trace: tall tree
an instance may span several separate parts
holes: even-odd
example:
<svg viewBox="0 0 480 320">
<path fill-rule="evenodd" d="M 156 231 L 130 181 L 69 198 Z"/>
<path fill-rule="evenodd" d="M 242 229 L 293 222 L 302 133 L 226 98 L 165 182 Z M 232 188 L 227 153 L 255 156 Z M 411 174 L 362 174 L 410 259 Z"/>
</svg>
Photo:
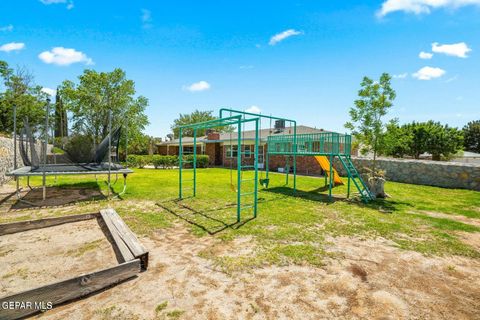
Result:
<svg viewBox="0 0 480 320">
<path fill-rule="evenodd" d="M 75 84 L 74 82 L 66 80 L 62 84 L 59 91 L 64 105 L 68 111 L 72 113 L 72 130 L 76 133 L 87 135 L 92 137 L 96 145 L 108 134 L 109 112 L 112 111 L 112 128 L 123 126 L 128 128 L 128 135 L 132 137 L 140 136 L 148 123 L 148 119 L 144 111 L 148 105 L 148 99 L 142 96 L 135 96 L 136 93 L 134 81 L 127 79 L 125 72 L 121 69 L 117 68 L 110 72 L 99 72 L 92 70 L 84 70 L 83 74 L 79 76 L 79 83 Z"/>
<path fill-rule="evenodd" d="M 67 113 L 65 108 L 60 94 L 60 90 L 57 88 L 55 104 L 55 125 L 54 134 L 55 138 L 63 138 L 68 137 L 68 128 Z"/>
<path fill-rule="evenodd" d="M 179 118 L 175 119 L 173 124 L 171 127 L 175 138 L 178 138 L 179 134 L 179 127 L 185 125 L 201 122 L 213 120 L 217 119 L 217 117 L 213 116 L 213 111 L 204 111 L 196 110 L 189 114 L 180 114 Z M 224 126 L 222 127 L 215 127 L 214 129 L 220 132 L 229 132 L 234 129 L 230 126 Z M 186 129 L 182 130 L 183 136 L 193 136 L 193 129 Z M 201 136 L 206 134 L 206 129 L 197 129 L 197 136 Z"/>
<path fill-rule="evenodd" d="M 464 139 L 464 144 L 465 150 L 480 153 L 480 120 L 475 120 L 477 121 L 472 121 L 465 125 L 463 129 Z"/>
<path fill-rule="evenodd" d="M 0 79 L 4 86 L 0 86 L 0 131 L 11 133 L 13 130 L 13 106 L 16 105 L 17 109 L 17 124 L 18 128 L 22 127 L 24 118 L 28 118 L 30 126 L 34 132 L 41 128 L 46 116 L 45 101 L 47 95 L 41 91 L 42 87 L 34 83 L 34 78 L 33 73 L 24 67 L 18 67 L 15 69 L 10 68 L 6 62 L 0 60 Z"/>
<path fill-rule="evenodd" d="M 373 152 L 373 166 L 372 171 L 375 176 L 376 164 L 377 155 L 385 151 L 385 133 L 386 123 L 384 118 L 388 111 L 393 105 L 393 101 L 397 95 L 391 86 L 391 76 L 387 73 L 383 73 L 380 77 L 379 81 L 374 81 L 368 77 L 364 77 L 361 83 L 361 88 L 358 92 L 359 99 L 355 100 L 355 106 L 350 109 L 350 113 L 351 121 L 346 123 L 345 127 L 351 130 L 356 139 L 361 143 L 363 153 L 369 152 Z"/>
</svg>

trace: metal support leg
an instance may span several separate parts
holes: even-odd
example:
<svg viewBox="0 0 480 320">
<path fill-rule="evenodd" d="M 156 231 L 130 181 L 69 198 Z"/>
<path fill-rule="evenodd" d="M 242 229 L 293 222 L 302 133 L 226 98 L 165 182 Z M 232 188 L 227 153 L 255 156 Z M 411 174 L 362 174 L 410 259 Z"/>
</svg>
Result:
<svg viewBox="0 0 480 320">
<path fill-rule="evenodd" d="M 15 177 L 16 183 L 16 195 L 18 200 L 20 200 L 21 197 L 20 194 L 19 182 L 20 178 L 19 177 Z"/>
<path fill-rule="evenodd" d="M 30 176 L 27 176 L 27 185 L 31 191 L 32 190 L 33 190 L 32 186 L 30 184 Z"/>
<path fill-rule="evenodd" d="M 333 177 L 333 164 L 332 166 L 333 159 L 332 155 L 330 155 L 329 176 L 329 201 L 333 200 L 332 199 L 332 195 Z"/>
</svg>

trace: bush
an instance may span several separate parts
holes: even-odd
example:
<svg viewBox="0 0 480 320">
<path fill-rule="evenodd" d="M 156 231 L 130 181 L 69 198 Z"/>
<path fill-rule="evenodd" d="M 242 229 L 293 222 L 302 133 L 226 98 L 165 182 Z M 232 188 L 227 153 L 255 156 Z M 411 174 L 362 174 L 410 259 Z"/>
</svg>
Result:
<svg viewBox="0 0 480 320">
<path fill-rule="evenodd" d="M 93 142 L 91 137 L 82 135 L 75 135 L 70 137 L 68 141 L 65 146 L 65 151 L 68 155 L 71 161 L 78 163 L 86 163 L 90 162 L 93 158 Z"/>
<path fill-rule="evenodd" d="M 196 163 L 196 167 L 199 168 L 207 168 L 209 163 L 209 156 L 207 155 L 197 155 L 196 158 L 197 162 Z M 183 158 L 186 162 L 184 165 L 184 167 L 188 168 L 192 168 L 193 166 L 193 155 L 188 155 Z"/>
<path fill-rule="evenodd" d="M 143 168 L 147 165 L 153 164 L 156 169 L 160 168 L 165 169 L 172 168 L 178 165 L 178 157 L 176 156 L 152 155 L 154 156 L 144 155 L 128 155 L 127 160 L 128 166 L 133 167 Z M 197 155 L 197 168 L 208 168 L 209 159 L 208 155 Z M 184 163 L 184 168 L 192 168 L 193 159 L 193 155 L 183 156 L 183 158 L 186 163 Z"/>
<path fill-rule="evenodd" d="M 147 165 L 149 165 L 153 163 L 153 161 L 152 156 L 148 155 L 128 155 L 127 158 L 127 163 L 129 167 L 134 167 L 143 168 Z"/>
<path fill-rule="evenodd" d="M 171 168 L 177 165 L 178 163 L 178 157 L 176 156 L 170 156 L 154 155 L 152 161 L 155 168 L 161 168 L 165 169 L 167 168 Z"/>
</svg>

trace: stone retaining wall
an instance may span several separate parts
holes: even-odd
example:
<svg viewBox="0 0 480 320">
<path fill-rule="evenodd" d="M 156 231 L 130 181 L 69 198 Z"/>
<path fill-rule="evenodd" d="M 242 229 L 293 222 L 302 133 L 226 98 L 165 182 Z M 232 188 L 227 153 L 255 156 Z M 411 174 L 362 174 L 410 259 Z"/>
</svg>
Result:
<svg viewBox="0 0 480 320">
<path fill-rule="evenodd" d="M 0 137 L 0 185 L 4 185 L 3 184 L 8 181 L 12 179 L 4 174 L 14 169 L 14 146 L 13 139 L 5 137 Z M 17 168 L 21 167 L 24 165 L 21 157 L 18 150 L 18 142 L 17 145 Z M 36 150 L 40 156 L 42 147 L 41 146 L 41 142 L 37 141 Z M 49 150 L 51 147 L 49 144 Z"/>
<path fill-rule="evenodd" d="M 377 167 L 386 172 L 386 179 L 392 181 L 423 185 L 427 185 L 450 188 L 457 188 L 475 190 L 480 191 L 480 164 L 451 162 L 446 162 L 423 160 L 399 159 L 377 159 Z M 365 167 L 371 168 L 372 160 L 365 158 L 351 158 L 359 173 L 366 173 Z M 339 160 L 335 159 L 335 167 L 341 175 L 345 175 L 345 171 Z"/>
</svg>

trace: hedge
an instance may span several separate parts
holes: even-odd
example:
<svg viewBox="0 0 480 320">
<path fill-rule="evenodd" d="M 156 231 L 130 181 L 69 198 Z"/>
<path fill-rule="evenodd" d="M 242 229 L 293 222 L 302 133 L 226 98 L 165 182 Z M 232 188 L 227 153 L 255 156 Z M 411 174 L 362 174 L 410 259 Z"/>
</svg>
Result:
<svg viewBox="0 0 480 320">
<path fill-rule="evenodd" d="M 147 165 L 152 165 L 156 168 L 164 168 L 162 169 L 172 168 L 178 165 L 178 156 L 153 155 L 127 155 L 127 162 L 128 166 L 132 167 L 143 168 Z M 207 168 L 209 161 L 209 155 L 197 155 L 197 168 Z M 193 155 L 188 155 L 183 157 L 184 162 L 183 165 L 186 168 L 191 168 L 193 161 Z"/>
</svg>

